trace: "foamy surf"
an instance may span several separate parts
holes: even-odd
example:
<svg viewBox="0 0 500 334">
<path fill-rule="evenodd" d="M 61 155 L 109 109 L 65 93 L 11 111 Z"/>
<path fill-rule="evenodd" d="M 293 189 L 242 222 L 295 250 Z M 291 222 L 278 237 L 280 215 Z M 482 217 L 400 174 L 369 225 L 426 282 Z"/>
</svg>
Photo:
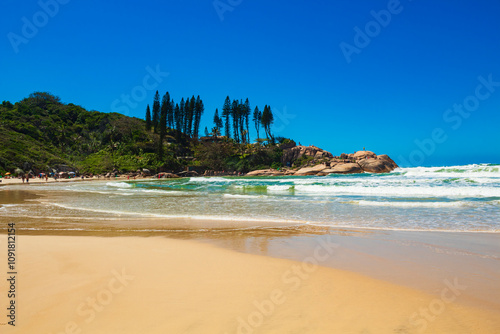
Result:
<svg viewBox="0 0 500 334">
<path fill-rule="evenodd" d="M 305 176 L 252 178 L 238 177 L 196 177 L 176 179 L 94 182 L 83 182 L 71 184 L 53 184 L 37 187 L 37 191 L 55 192 L 59 195 L 51 200 L 51 208 L 35 203 L 18 207 L 0 207 L 1 215 L 28 217 L 32 211 L 36 216 L 57 217 L 90 217 L 94 219 L 163 219 L 194 219 L 205 221 L 207 229 L 219 220 L 227 222 L 242 220 L 259 222 L 260 227 L 271 227 L 282 222 L 293 222 L 299 224 L 316 224 L 338 227 L 407 230 L 413 230 L 495 232 L 500 230 L 500 174 L 498 165 L 479 164 L 462 166 L 402 168 L 390 173 L 380 174 L 333 175 L 323 177 Z M 59 196 L 66 191 L 70 196 Z"/>
</svg>

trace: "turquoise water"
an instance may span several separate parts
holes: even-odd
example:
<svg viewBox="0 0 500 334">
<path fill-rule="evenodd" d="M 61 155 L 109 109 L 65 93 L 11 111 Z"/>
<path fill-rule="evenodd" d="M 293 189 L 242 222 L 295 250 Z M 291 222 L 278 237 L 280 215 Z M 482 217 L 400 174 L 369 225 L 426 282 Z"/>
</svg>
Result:
<svg viewBox="0 0 500 334">
<path fill-rule="evenodd" d="M 406 230 L 477 231 L 500 232 L 500 166 L 487 164 L 466 166 L 401 168 L 387 174 L 370 174 L 293 177 L 207 177 L 121 182 L 80 182 L 39 186 L 40 193 L 53 192 L 59 195 L 49 201 L 33 202 L 28 205 L 37 205 L 35 210 L 32 206 L 28 211 L 44 217 L 68 217 L 86 219 L 117 219 L 125 217 L 148 218 L 195 218 L 206 221 L 207 228 L 215 221 L 248 220 L 259 226 L 274 226 L 287 223 L 363 228 Z M 27 215 L 26 204 L 0 207 L 0 215 Z"/>
</svg>

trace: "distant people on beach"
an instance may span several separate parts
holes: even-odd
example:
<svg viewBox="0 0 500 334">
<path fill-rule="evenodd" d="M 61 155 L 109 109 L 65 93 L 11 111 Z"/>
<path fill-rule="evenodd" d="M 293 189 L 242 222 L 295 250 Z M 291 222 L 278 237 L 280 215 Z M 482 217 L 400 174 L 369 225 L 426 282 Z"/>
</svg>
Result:
<svg viewBox="0 0 500 334">
<path fill-rule="evenodd" d="M 26 175 L 22 174 L 22 181 L 24 184 L 25 180 L 25 176 Z"/>
</svg>

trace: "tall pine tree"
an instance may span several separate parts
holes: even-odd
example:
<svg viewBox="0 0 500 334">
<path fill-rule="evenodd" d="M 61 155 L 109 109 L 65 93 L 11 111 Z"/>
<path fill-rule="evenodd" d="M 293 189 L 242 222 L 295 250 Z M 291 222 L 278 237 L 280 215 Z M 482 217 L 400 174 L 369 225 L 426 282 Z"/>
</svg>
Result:
<svg viewBox="0 0 500 334">
<path fill-rule="evenodd" d="M 268 140 L 274 141 L 270 128 L 274 121 L 274 117 L 272 113 L 271 108 L 270 106 L 265 105 L 261 120 L 262 126 L 263 126 L 266 133 L 266 136 Z"/>
<path fill-rule="evenodd" d="M 223 126 L 223 119 L 220 117 L 219 116 L 218 109 L 216 109 L 213 120 L 214 124 L 215 129 L 216 127 L 217 132 L 221 130 Z"/>
<path fill-rule="evenodd" d="M 254 123 L 257 134 L 257 138 L 260 138 L 259 132 L 261 123 L 262 114 L 258 107 L 259 106 L 256 106 L 253 113 L 253 117 L 252 120 Z"/>
<path fill-rule="evenodd" d="M 169 92 L 166 92 L 164 96 L 162 98 L 160 115 L 160 119 L 163 113 L 165 114 L 165 122 L 164 127 L 165 125 L 165 132 L 167 127 L 170 127 L 169 122 L 168 124 L 169 113 L 171 113 L 172 108 L 170 99 L 170 95 Z M 160 123 L 160 131 L 161 129 L 162 123 L 161 125 Z"/>
<path fill-rule="evenodd" d="M 179 118 L 178 131 L 182 133 L 184 133 L 184 129 L 185 111 L 185 104 L 184 98 L 181 98 L 180 104 L 179 107 L 179 112 L 178 116 Z"/>
<path fill-rule="evenodd" d="M 158 91 L 156 91 L 156 93 L 154 97 L 154 99 L 152 111 L 153 115 L 152 120 L 154 131 L 156 133 L 158 133 L 159 128 L 160 108 L 160 96 Z"/>
<path fill-rule="evenodd" d="M 158 156 L 160 161 L 164 160 L 163 159 L 163 144 L 166 133 L 167 114 L 170 102 L 170 97 L 168 93 L 168 91 L 164 96 L 162 102 L 160 117 L 159 123 L 160 141 L 159 139 Z"/>
<path fill-rule="evenodd" d="M 176 133 L 178 134 L 180 131 L 180 122 L 181 116 L 180 107 L 178 103 L 175 105 L 174 112 L 174 117 Z"/>
<path fill-rule="evenodd" d="M 189 99 L 189 103 L 186 102 L 187 107 L 186 116 L 186 122 L 185 131 L 186 135 L 190 136 L 191 138 L 193 135 L 193 124 L 194 116 L 196 101 L 194 95 Z"/>
<path fill-rule="evenodd" d="M 233 130 L 234 138 L 239 144 L 240 140 L 239 131 L 240 115 L 239 108 L 239 104 L 238 100 L 233 100 L 231 108 L 231 115 L 233 119 Z"/>
<path fill-rule="evenodd" d="M 194 121 L 193 138 L 198 138 L 199 129 L 200 125 L 201 117 L 204 112 L 204 105 L 199 95 L 198 95 L 196 99 L 195 106 L 194 117 Z"/>
<path fill-rule="evenodd" d="M 245 119 L 246 131 L 246 142 L 249 143 L 250 143 L 249 121 L 249 117 L 251 113 L 251 109 L 249 101 L 249 100 L 247 97 L 243 106 L 243 115 Z"/>
<path fill-rule="evenodd" d="M 174 101 L 172 98 L 169 105 L 169 109 L 167 113 L 167 127 L 171 128 L 172 130 L 175 126 L 174 107 L 175 106 Z"/>
<path fill-rule="evenodd" d="M 150 109 L 149 104 L 147 106 L 145 119 L 146 123 L 146 130 L 149 131 L 150 131 L 152 126 L 151 113 Z"/>
<path fill-rule="evenodd" d="M 224 118 L 225 130 L 225 136 L 229 138 L 231 138 L 230 118 L 231 116 L 231 102 L 229 96 L 227 96 L 224 103 L 222 111 L 222 117 Z"/>
</svg>

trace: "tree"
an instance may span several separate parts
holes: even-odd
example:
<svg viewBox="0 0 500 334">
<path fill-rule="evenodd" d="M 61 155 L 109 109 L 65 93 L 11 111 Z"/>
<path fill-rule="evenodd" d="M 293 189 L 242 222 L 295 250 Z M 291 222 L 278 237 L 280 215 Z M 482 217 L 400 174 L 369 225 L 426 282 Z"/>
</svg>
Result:
<svg viewBox="0 0 500 334">
<path fill-rule="evenodd" d="M 171 116 L 173 112 L 173 101 L 170 100 L 170 96 L 169 92 L 166 92 L 162 99 L 160 113 L 160 119 L 163 112 L 165 115 L 165 128 L 170 127 L 172 127 L 172 125 L 169 121 L 169 119 L 173 118 Z M 161 123 L 160 130 L 161 132 L 161 126 L 164 126 Z"/>
<path fill-rule="evenodd" d="M 41 108 L 45 108 L 48 104 L 54 104 L 61 105 L 61 100 L 59 97 L 47 92 L 34 92 L 29 95 L 29 98 L 26 100 L 30 100 L 30 102 L 34 102 L 35 105 Z"/>
<path fill-rule="evenodd" d="M 166 133 L 166 128 L 168 125 L 168 113 L 169 115 L 171 108 L 172 110 L 169 92 L 166 92 L 162 99 L 160 113 L 160 119 L 163 115 L 165 120 L 163 124 L 160 120 L 160 130 L 161 131 L 163 126 L 165 127 L 165 131 Z"/>
<path fill-rule="evenodd" d="M 250 142 L 249 121 L 249 117 L 251 113 L 251 109 L 249 101 L 249 100 L 247 97 L 243 106 L 243 115 L 245 119 L 246 131 L 247 139 L 246 137 L 246 142 L 248 143 Z"/>
<path fill-rule="evenodd" d="M 274 118 L 270 106 L 265 105 L 264 110 L 262 113 L 261 123 L 265 130 L 267 139 L 272 141 L 273 139 L 270 128 L 274 121 Z"/>
<path fill-rule="evenodd" d="M 145 119 L 146 121 L 146 130 L 149 131 L 151 130 L 152 124 L 151 117 L 151 113 L 150 109 L 149 104 L 147 106 Z"/>
<path fill-rule="evenodd" d="M 160 141 L 159 139 L 158 156 L 160 161 L 163 160 L 163 142 L 166 134 L 167 120 L 167 114 L 170 107 L 169 108 L 170 102 L 170 96 L 168 92 L 163 96 L 159 123 Z"/>
<path fill-rule="evenodd" d="M 176 132 L 180 132 L 180 123 L 181 115 L 180 108 L 179 104 L 176 104 L 174 109 L 174 113 L 175 129 L 178 131 Z"/>
<path fill-rule="evenodd" d="M 193 123 L 194 113 L 196 102 L 194 95 L 189 99 L 189 98 L 186 99 L 185 110 L 185 115 L 184 132 L 186 135 L 191 136 L 193 135 Z"/>
<path fill-rule="evenodd" d="M 175 104 L 173 99 L 171 99 L 167 115 L 167 127 L 171 128 L 172 130 L 175 126 L 174 115 L 174 108 Z"/>
<path fill-rule="evenodd" d="M 204 132 L 206 137 L 208 137 L 209 136 L 209 132 L 207 127 L 206 126 Z"/>
<path fill-rule="evenodd" d="M 240 141 L 243 143 L 247 142 L 246 141 L 245 122 L 245 107 L 242 100 L 241 99 L 238 105 L 238 121 L 239 129 Z"/>
<path fill-rule="evenodd" d="M 152 111 L 153 115 L 152 120 L 154 131 L 156 133 L 158 133 L 159 127 L 160 107 L 160 96 L 158 91 L 156 91 L 156 95 L 155 93 Z"/>
<path fill-rule="evenodd" d="M 184 128 L 185 110 L 185 102 L 183 97 L 180 102 L 179 108 L 178 119 L 179 123 L 177 128 L 179 132 L 184 132 Z"/>
<path fill-rule="evenodd" d="M 253 120 L 256 130 L 257 134 L 257 138 L 260 138 L 259 132 L 261 123 L 262 116 L 262 112 L 259 109 L 257 105 L 254 110 L 253 115 L 252 122 Z"/>
<path fill-rule="evenodd" d="M 223 120 L 220 116 L 219 118 L 218 109 L 216 109 L 213 120 L 215 128 L 219 131 L 223 126 Z"/>
<path fill-rule="evenodd" d="M 222 111 L 222 117 L 224 118 L 225 130 L 225 136 L 229 138 L 231 137 L 230 132 L 230 126 L 231 106 L 231 102 L 229 96 L 227 96 L 224 103 Z"/>
<path fill-rule="evenodd" d="M 231 107 L 231 115 L 233 119 L 233 130 L 234 138 L 239 144 L 240 140 L 239 132 L 240 126 L 239 127 L 240 120 L 240 111 L 239 104 L 238 100 L 233 100 Z"/>
<path fill-rule="evenodd" d="M 204 105 L 199 95 L 198 95 L 195 102 L 194 123 L 193 136 L 194 138 L 198 138 L 199 128 L 202 114 L 204 113 Z"/>
</svg>

